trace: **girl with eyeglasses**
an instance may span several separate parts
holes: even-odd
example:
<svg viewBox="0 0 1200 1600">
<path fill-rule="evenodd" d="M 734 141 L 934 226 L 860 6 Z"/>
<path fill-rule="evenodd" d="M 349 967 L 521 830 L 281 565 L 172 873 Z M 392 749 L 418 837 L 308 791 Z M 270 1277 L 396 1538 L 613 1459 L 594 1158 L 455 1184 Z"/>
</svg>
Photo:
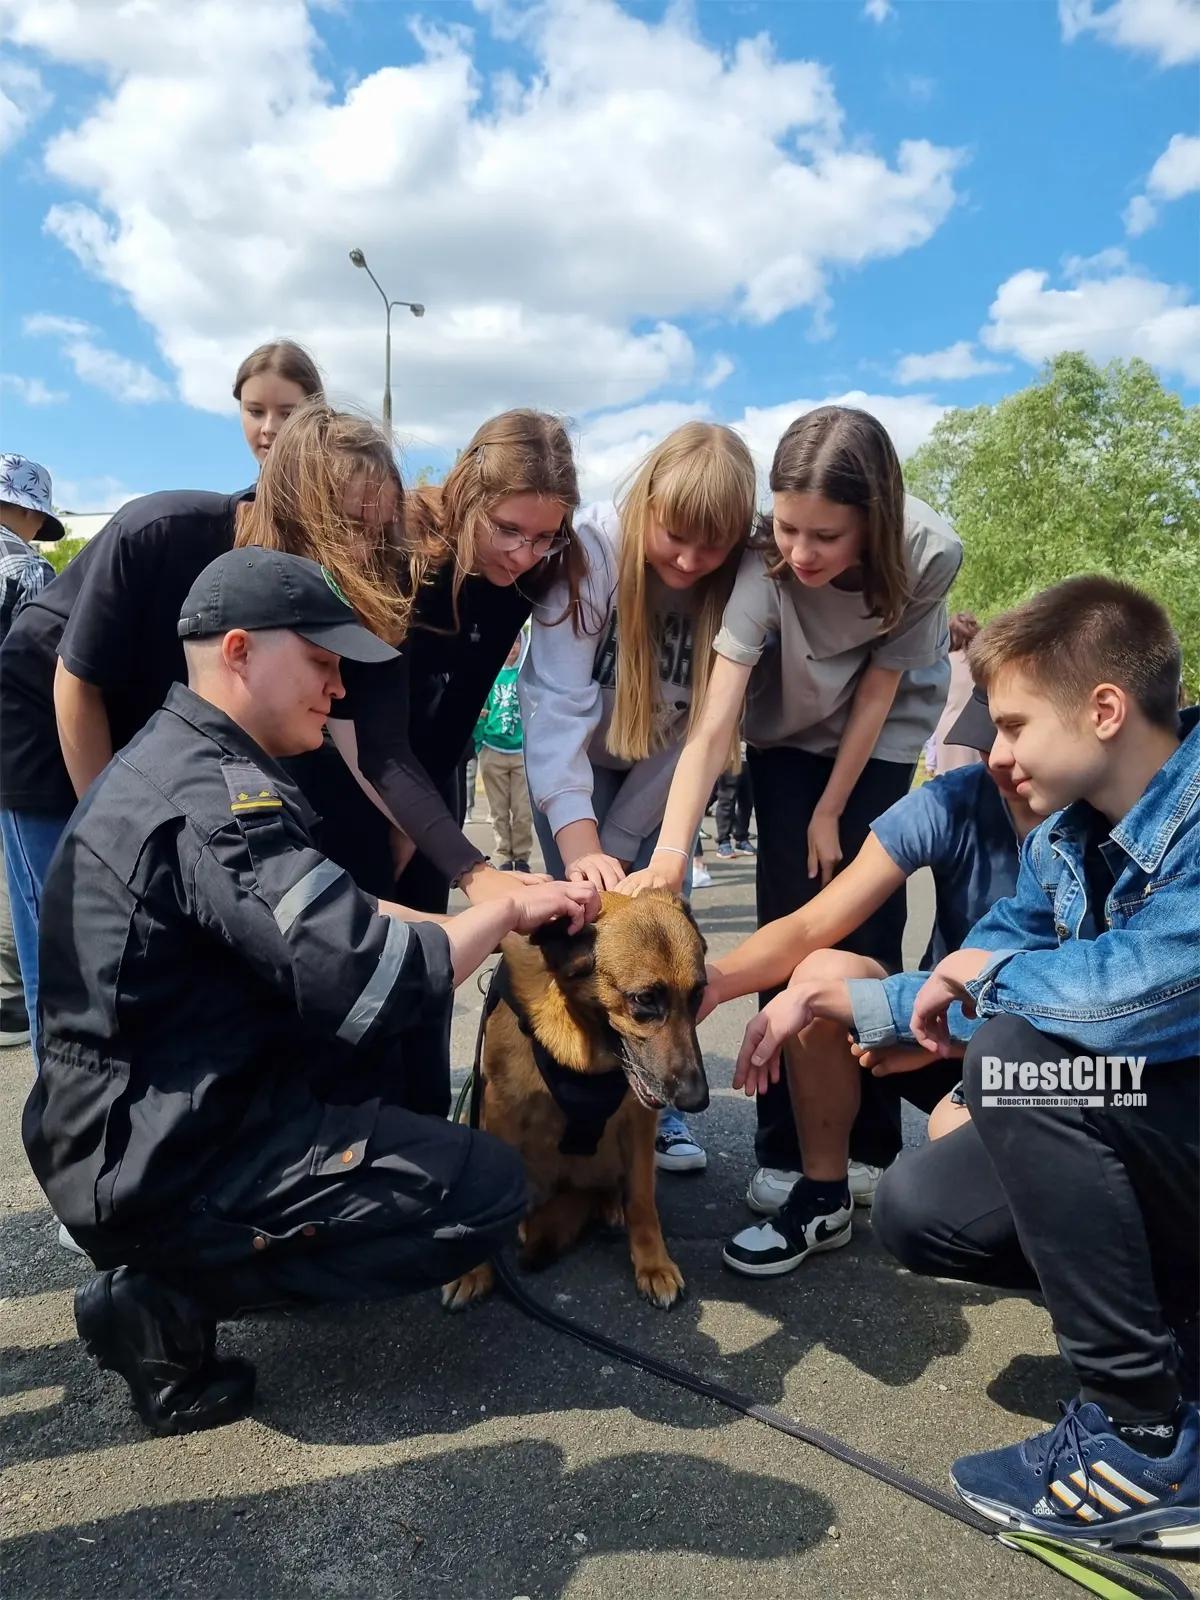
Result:
<svg viewBox="0 0 1200 1600">
<path fill-rule="evenodd" d="M 616 502 L 588 506 L 573 518 L 589 571 L 578 606 L 561 583 L 551 587 L 534 610 L 530 647 L 518 681 L 534 820 L 548 872 L 614 890 L 629 871 L 646 867 L 655 848 L 676 761 L 691 723 L 693 706 L 702 702 L 713 658 L 712 648 L 756 511 L 756 474 L 750 452 L 740 437 L 727 427 L 696 421 L 675 430 L 642 461 Z M 655 1157 L 663 1170 L 701 1170 L 707 1159 L 677 1112 L 662 1113 Z M 691 849 L 681 852 L 679 889 L 689 890 Z"/>
<path fill-rule="evenodd" d="M 325 847 L 367 889 L 421 910 L 444 913 L 455 882 L 472 902 L 513 892 L 513 874 L 493 868 L 462 831 L 466 802 L 461 773 L 476 723 L 503 663 L 533 604 L 551 588 L 562 597 L 559 610 L 572 614 L 584 572 L 582 551 L 569 521 L 579 495 L 569 436 L 559 419 L 534 411 L 516 409 L 483 423 L 440 486 L 415 488 L 405 497 L 401 586 L 409 609 L 399 662 L 380 668 L 345 667 L 347 698 L 335 708 L 330 735 L 342 759 L 331 763 L 328 750 L 301 759 L 296 775 L 321 815 L 339 817 L 338 837 Z M 380 810 L 397 826 L 380 831 Z"/>
</svg>

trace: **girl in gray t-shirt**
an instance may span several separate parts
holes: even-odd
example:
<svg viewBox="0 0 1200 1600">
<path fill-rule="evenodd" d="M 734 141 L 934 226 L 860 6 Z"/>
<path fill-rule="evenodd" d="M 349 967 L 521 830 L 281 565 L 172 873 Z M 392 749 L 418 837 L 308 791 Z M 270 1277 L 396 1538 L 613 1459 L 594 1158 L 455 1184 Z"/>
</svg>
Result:
<svg viewBox="0 0 1200 1600">
<path fill-rule="evenodd" d="M 758 919 L 760 924 L 799 909 L 861 846 L 872 821 L 908 790 L 921 747 L 935 728 L 949 685 L 946 597 L 962 561 L 962 546 L 951 525 L 925 504 L 905 495 L 900 464 L 884 427 L 866 412 L 832 405 L 803 415 L 783 435 L 772 462 L 773 521 L 746 552 L 714 646 L 716 659 L 675 770 L 656 852 L 648 868 L 625 879 L 620 892 L 680 885 L 690 844 L 742 713 L 758 823 Z M 799 1169 L 799 1153 L 784 1084 L 781 1107 L 760 1109 L 759 1169 L 778 1169 L 782 1178 Z M 902 898 L 877 912 L 847 946 L 898 968 L 905 910 Z M 891 1129 L 880 1131 L 860 1159 L 883 1166 L 893 1153 Z M 761 1200 L 776 1199 L 770 1183 L 758 1183 Z"/>
</svg>

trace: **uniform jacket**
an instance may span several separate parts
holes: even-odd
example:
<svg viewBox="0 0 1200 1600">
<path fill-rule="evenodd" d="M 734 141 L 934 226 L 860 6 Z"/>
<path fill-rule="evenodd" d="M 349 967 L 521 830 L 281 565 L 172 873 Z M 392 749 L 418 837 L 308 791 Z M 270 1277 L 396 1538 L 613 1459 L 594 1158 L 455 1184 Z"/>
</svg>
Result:
<svg viewBox="0 0 1200 1600">
<path fill-rule="evenodd" d="M 86 1244 L 97 1236 L 132 1238 L 173 1225 L 192 1208 L 237 1211 L 255 1172 L 272 1168 L 271 1151 L 291 1150 L 314 1173 L 345 1174 L 360 1163 L 382 1099 L 411 1104 L 414 1073 L 430 1075 L 433 1101 L 448 1087 L 448 1060 L 401 1061 L 398 1047 L 407 1028 L 445 1015 L 453 989 L 448 940 L 436 923 L 407 924 L 388 916 L 312 844 L 313 812 L 277 763 L 225 715 L 178 683 L 143 731 L 111 762 L 73 815 L 50 867 L 43 906 L 41 946 L 42 1068 L 25 1110 L 23 1137 L 33 1169 L 61 1220 Z M 427 1174 L 434 1201 L 458 1174 Z"/>
</svg>

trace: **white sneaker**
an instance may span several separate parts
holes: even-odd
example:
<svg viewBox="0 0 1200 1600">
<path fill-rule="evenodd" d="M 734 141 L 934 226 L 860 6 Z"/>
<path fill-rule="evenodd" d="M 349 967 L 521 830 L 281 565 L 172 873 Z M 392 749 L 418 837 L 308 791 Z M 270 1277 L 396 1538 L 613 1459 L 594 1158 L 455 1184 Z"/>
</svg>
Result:
<svg viewBox="0 0 1200 1600">
<path fill-rule="evenodd" d="M 852 1161 L 848 1164 L 848 1182 L 854 1205 L 862 1207 L 870 1207 L 873 1203 L 876 1189 L 884 1168 Z"/>
<path fill-rule="evenodd" d="M 850 1242 L 852 1235 L 852 1205 L 844 1205 L 829 1213 L 817 1212 L 810 1201 L 805 1202 L 801 1193 L 793 1203 L 787 1206 L 771 1221 L 741 1230 L 723 1250 L 723 1261 L 732 1269 L 747 1276 L 777 1276 L 793 1270 L 807 1255 L 843 1247 Z"/>
<path fill-rule="evenodd" d="M 705 865 L 694 865 L 692 877 L 692 889 L 710 887 L 713 881 L 712 876 Z"/>
<path fill-rule="evenodd" d="M 706 1153 L 693 1137 L 681 1115 L 669 1110 L 660 1114 L 655 1144 L 655 1164 L 657 1169 L 672 1172 L 692 1172 L 705 1170 L 707 1165 Z"/>
<path fill-rule="evenodd" d="M 73 1238 L 63 1224 L 59 1223 L 57 1237 L 60 1247 L 81 1257 L 87 1257 L 87 1253 Z"/>
<path fill-rule="evenodd" d="M 773 1215 L 778 1212 L 790 1196 L 793 1187 L 803 1174 L 799 1171 L 792 1171 L 762 1167 L 756 1170 L 750 1179 L 746 1194 L 746 1202 L 750 1209 L 761 1215 Z"/>
</svg>

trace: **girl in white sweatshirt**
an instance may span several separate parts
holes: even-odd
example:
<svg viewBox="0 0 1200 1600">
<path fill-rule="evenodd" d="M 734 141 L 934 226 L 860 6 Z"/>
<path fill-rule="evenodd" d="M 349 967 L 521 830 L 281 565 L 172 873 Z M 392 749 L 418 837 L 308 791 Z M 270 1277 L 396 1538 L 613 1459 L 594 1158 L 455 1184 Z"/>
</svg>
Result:
<svg viewBox="0 0 1200 1600">
<path fill-rule="evenodd" d="M 613 890 L 629 871 L 645 867 L 654 851 L 675 764 L 689 727 L 692 703 L 702 701 L 713 660 L 713 644 L 755 514 L 757 478 L 749 451 L 739 436 L 724 426 L 693 421 L 674 431 L 643 461 L 617 502 L 591 505 L 574 514 L 574 529 L 589 564 L 576 623 L 570 619 L 568 593 L 552 588 L 534 608 L 530 645 L 518 682 L 525 737 L 526 764 L 535 822 L 548 872 Z M 657 1162 L 667 1170 L 701 1170 L 706 1159 L 676 1112 L 660 1117 Z M 686 891 L 692 856 L 688 849 L 682 883 Z"/>
</svg>

